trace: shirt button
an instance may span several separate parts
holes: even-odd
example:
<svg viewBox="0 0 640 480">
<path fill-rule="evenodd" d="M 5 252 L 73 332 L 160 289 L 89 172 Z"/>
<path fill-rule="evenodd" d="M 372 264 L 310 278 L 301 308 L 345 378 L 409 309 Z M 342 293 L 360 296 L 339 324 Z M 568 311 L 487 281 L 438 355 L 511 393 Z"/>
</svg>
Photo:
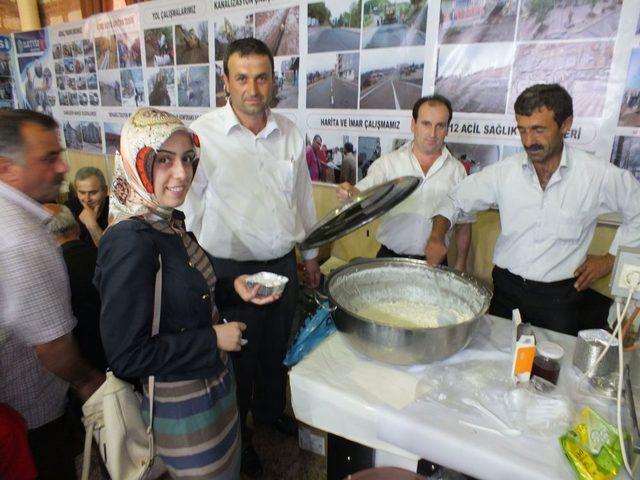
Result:
<svg viewBox="0 0 640 480">
<path fill-rule="evenodd" d="M 188 261 L 188 265 L 190 268 L 194 268 L 194 264 L 190 261 Z"/>
<path fill-rule="evenodd" d="M 185 329 L 184 327 L 180 329 L 180 332 L 182 332 L 186 331 L 186 327 Z"/>
<path fill-rule="evenodd" d="M 208 294 L 203 294 L 202 297 L 201 297 L 203 301 L 207 301 L 210 297 L 211 296 L 207 293 Z"/>
</svg>

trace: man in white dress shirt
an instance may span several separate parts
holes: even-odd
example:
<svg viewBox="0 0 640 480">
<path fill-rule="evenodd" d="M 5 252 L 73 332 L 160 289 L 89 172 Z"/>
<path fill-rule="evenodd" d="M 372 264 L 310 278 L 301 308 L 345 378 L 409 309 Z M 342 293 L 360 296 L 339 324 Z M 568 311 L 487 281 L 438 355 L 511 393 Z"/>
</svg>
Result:
<svg viewBox="0 0 640 480">
<path fill-rule="evenodd" d="M 452 114 L 451 104 L 448 99 L 440 95 L 433 95 L 420 98 L 413 106 L 411 127 L 414 137 L 413 141 L 404 145 L 397 150 L 379 158 L 371 165 L 365 178 L 361 180 L 354 186 L 347 182 L 340 184 L 337 190 L 338 199 L 345 200 L 361 191 L 402 176 L 415 176 L 421 179 L 419 187 L 410 196 L 384 216 L 377 232 L 377 238 L 381 245 L 377 257 L 395 257 L 424 258 L 424 250 L 431 231 L 432 216 L 442 197 L 467 176 L 464 166 L 454 158 L 444 144 Z M 471 219 L 462 219 L 456 228 L 457 255 L 455 265 L 456 270 L 464 271 L 471 238 Z"/>
<path fill-rule="evenodd" d="M 312 187 L 306 163 L 304 139 L 291 120 L 268 109 L 274 85 L 273 57 L 265 43 L 250 37 L 232 42 L 227 49 L 223 63 L 225 88 L 230 99 L 226 106 L 204 115 L 190 125 L 200 139 L 202 156 L 200 164 L 184 206 L 188 228 L 193 231 L 200 243 L 213 258 L 213 267 L 218 278 L 236 277 L 239 272 L 251 274 L 266 270 L 289 278 L 281 300 L 268 306 L 255 308 L 249 304 L 226 309 L 221 313 L 230 320 L 242 320 L 248 326 L 244 334 L 248 342 L 238 354 L 233 354 L 243 445 L 242 471 L 246 474 L 258 477 L 262 471 L 260 461 L 251 443 L 251 431 L 247 427 L 247 414 L 251 410 L 254 423 L 270 424 L 287 433 L 295 433 L 295 422 L 285 415 L 286 371 L 283 363 L 297 301 L 298 291 L 295 244 L 303 240 L 317 220 L 312 194 Z M 320 277 L 316 249 L 302 252 L 305 262 L 305 281 L 312 287 L 318 286 Z"/>
<path fill-rule="evenodd" d="M 564 136 L 571 128 L 573 117 L 572 99 L 565 89 L 556 84 L 544 85 L 540 84 L 527 88 L 514 102 L 517 126 L 525 151 L 492 165 L 469 177 L 456 187 L 440 205 L 426 250 L 427 261 L 436 265 L 446 253 L 444 235 L 458 215 L 486 209 L 496 203 L 500 211 L 501 231 L 495 246 L 493 275 L 494 291 L 490 313 L 510 319 L 512 309 L 519 308 L 525 320 L 535 325 L 573 335 L 579 330 L 580 306 L 584 300 L 585 290 L 596 280 L 610 273 L 619 246 L 640 246 L 640 183 L 628 172 L 564 143 Z M 601 256 L 587 254 L 599 216 L 611 212 L 621 213 L 623 219 L 608 253 Z"/>
</svg>

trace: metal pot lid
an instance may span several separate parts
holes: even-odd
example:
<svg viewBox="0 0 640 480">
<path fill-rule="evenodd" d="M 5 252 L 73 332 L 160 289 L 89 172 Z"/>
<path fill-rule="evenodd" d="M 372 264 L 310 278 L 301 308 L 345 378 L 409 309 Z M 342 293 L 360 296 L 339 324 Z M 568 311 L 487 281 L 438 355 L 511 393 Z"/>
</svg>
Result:
<svg viewBox="0 0 640 480">
<path fill-rule="evenodd" d="M 301 244 L 302 249 L 308 249 L 317 247 L 343 237 L 374 220 L 390 210 L 409 196 L 420 184 L 420 178 L 411 176 L 404 176 L 386 182 L 362 192 L 345 203 L 339 205 L 331 211 L 314 226 L 309 234 Z"/>
</svg>

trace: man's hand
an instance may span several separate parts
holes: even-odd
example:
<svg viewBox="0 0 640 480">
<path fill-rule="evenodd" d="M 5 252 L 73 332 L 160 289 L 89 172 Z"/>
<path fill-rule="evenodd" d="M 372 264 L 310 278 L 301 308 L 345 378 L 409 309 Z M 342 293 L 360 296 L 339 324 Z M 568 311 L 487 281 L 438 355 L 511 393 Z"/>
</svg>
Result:
<svg viewBox="0 0 640 480">
<path fill-rule="evenodd" d="M 444 241 L 440 239 L 436 238 L 432 235 L 429 239 L 426 245 L 425 250 L 425 255 L 427 263 L 431 266 L 436 266 L 441 265 L 444 259 L 446 258 L 448 249 Z"/>
<path fill-rule="evenodd" d="M 217 339 L 217 348 L 221 350 L 229 352 L 234 351 L 240 351 L 241 347 L 242 332 L 246 329 L 246 324 L 236 321 L 227 323 L 217 324 L 213 326 Z"/>
<path fill-rule="evenodd" d="M 97 213 L 94 209 L 83 203 L 83 211 L 79 214 L 79 219 L 87 228 L 97 226 Z"/>
<path fill-rule="evenodd" d="M 105 380 L 105 374 L 94 369 L 85 360 L 81 355 L 72 334 L 67 334 L 53 340 L 33 347 L 36 354 L 42 366 L 58 377 L 68 382 L 79 398 L 84 403 L 102 384 Z"/>
<path fill-rule="evenodd" d="M 597 280 L 609 274 L 612 270 L 615 259 L 614 255 L 606 254 L 604 255 L 588 255 L 584 263 L 575 271 L 574 275 L 576 279 L 574 286 L 578 291 L 582 291 L 590 287 Z"/>
<path fill-rule="evenodd" d="M 336 191 L 336 195 L 338 200 L 342 202 L 346 201 L 350 199 L 354 196 L 361 192 L 348 182 L 343 182 L 337 186 Z"/>
<path fill-rule="evenodd" d="M 309 260 L 305 260 L 304 283 L 307 287 L 311 288 L 315 288 L 319 287 L 321 274 L 319 265 L 316 259 Z"/>
<path fill-rule="evenodd" d="M 281 297 L 277 295 L 263 296 L 258 296 L 258 292 L 260 288 L 260 285 L 255 285 L 252 289 L 247 285 L 246 280 L 249 276 L 245 274 L 238 277 L 234 280 L 234 288 L 243 301 L 253 303 L 259 305 L 263 305 L 271 303 L 279 299 Z"/>
</svg>

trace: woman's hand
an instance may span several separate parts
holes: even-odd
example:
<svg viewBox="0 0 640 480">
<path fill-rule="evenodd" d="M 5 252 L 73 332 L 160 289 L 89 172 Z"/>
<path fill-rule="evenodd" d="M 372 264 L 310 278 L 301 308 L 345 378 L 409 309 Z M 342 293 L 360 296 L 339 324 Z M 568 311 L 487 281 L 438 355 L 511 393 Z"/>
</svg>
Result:
<svg viewBox="0 0 640 480">
<path fill-rule="evenodd" d="M 263 305 L 271 303 L 279 299 L 279 295 L 261 296 L 257 296 L 260 286 L 256 284 L 252 289 L 247 285 L 246 280 L 249 276 L 245 274 L 238 277 L 234 280 L 234 289 L 245 302 L 250 302 L 259 305 Z"/>
<path fill-rule="evenodd" d="M 232 322 L 214 325 L 213 328 L 217 337 L 217 348 L 221 350 L 229 352 L 234 351 L 240 351 L 241 347 L 242 332 L 246 329 L 246 324 L 236 321 Z"/>
</svg>

